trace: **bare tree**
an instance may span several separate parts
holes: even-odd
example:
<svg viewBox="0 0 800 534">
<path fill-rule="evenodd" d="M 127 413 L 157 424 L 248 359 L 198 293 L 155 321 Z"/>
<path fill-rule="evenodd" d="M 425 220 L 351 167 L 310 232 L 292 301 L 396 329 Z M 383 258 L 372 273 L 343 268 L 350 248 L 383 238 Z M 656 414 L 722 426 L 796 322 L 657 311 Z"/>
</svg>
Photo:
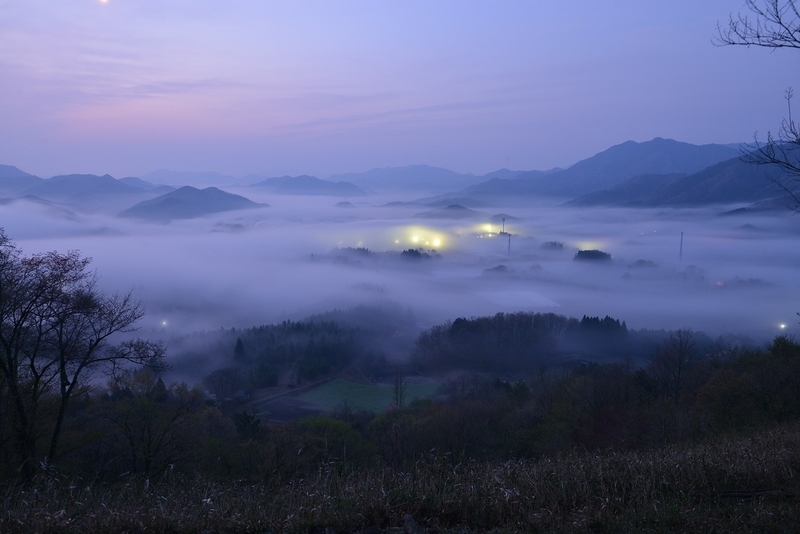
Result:
<svg viewBox="0 0 800 534">
<path fill-rule="evenodd" d="M 671 333 L 668 337 L 658 348 L 649 366 L 649 370 L 659 387 L 661 396 L 666 401 L 663 406 L 665 419 L 674 436 L 681 439 L 683 431 L 687 404 L 685 399 L 693 384 L 697 355 L 693 331 L 686 329 L 680 329 Z"/>
<path fill-rule="evenodd" d="M 786 48 L 793 49 L 800 49 L 800 0 L 746 0 L 745 4 L 750 14 L 731 15 L 726 26 L 718 23 L 715 44 L 724 45 L 753 46 L 774 49 Z M 769 132 L 765 142 L 755 137 L 755 146 L 744 149 L 742 159 L 748 163 L 775 166 L 783 175 L 769 179 L 790 196 L 793 205 L 787 207 L 800 214 L 800 129 L 792 118 L 791 102 L 793 94 L 791 87 L 786 93 L 788 116 L 782 122 L 777 136 Z"/>
<path fill-rule="evenodd" d="M 746 14 L 730 15 L 727 26 L 718 23 L 717 30 L 716 44 L 725 45 L 757 46 L 771 48 L 791 48 L 800 49 L 800 8 L 796 0 L 746 0 L 745 5 L 754 18 L 752 19 Z"/>
<path fill-rule="evenodd" d="M 108 343 L 115 334 L 133 331 L 135 323 L 143 316 L 144 310 L 130 295 L 107 295 L 98 289 L 95 275 L 88 270 L 90 260 L 73 251 L 63 254 L 55 252 L 24 257 L 0 228 L 0 376 L 6 385 L 3 391 L 11 405 L 15 447 L 23 475 L 29 479 L 33 474 L 37 460 L 49 466 L 57 458 L 58 446 L 70 399 L 79 391 L 85 390 L 94 370 L 102 370 L 111 373 L 126 363 L 159 367 L 163 365 L 164 349 L 162 345 L 141 340 L 131 340 L 115 345 Z M 40 458 L 38 442 L 43 439 L 47 442 L 46 453 Z"/>
</svg>

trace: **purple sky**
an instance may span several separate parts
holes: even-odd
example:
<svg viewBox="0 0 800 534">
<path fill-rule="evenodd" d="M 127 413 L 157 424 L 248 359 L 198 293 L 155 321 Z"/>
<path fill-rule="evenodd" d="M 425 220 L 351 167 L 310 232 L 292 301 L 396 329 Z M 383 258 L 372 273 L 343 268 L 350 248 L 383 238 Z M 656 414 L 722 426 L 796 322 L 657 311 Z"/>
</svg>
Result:
<svg viewBox="0 0 800 534">
<path fill-rule="evenodd" d="M 502 167 L 528 169 L 564 166 L 628 139 L 643 141 L 659 136 L 697 143 L 746 141 L 778 126 L 785 111 L 784 91 L 799 82 L 800 52 L 712 46 L 716 23 L 743 9 L 743 0 L 620 0 L 614 3 L 585 0 L 420 1 L 106 0 L 0 0 L 0 161 L 43 176 L 72 172 L 110 173 L 120 178 L 161 168 L 234 174 L 314 174 L 319 176 L 378 167 L 425 163 L 478 174 Z"/>
</svg>

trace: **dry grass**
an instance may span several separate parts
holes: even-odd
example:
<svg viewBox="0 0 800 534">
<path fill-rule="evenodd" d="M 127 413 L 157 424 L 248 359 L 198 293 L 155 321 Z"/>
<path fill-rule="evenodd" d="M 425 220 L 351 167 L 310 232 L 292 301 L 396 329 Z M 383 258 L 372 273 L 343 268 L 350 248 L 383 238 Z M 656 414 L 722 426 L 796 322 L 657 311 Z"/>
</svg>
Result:
<svg viewBox="0 0 800 534">
<path fill-rule="evenodd" d="M 360 532 L 371 526 L 386 531 L 401 531 L 404 514 L 410 513 L 427 532 L 720 532 L 740 531 L 787 532 L 797 528 L 800 490 L 796 473 L 800 465 L 800 425 L 761 432 L 749 438 L 732 438 L 643 452 L 572 454 L 533 462 L 471 463 L 454 466 L 446 458 L 432 456 L 418 462 L 411 472 L 401 473 L 385 470 L 346 472 L 333 468 L 320 470 L 315 476 L 280 485 L 272 481 L 257 485 L 166 478 L 160 481 L 131 481 L 109 486 L 49 477 L 31 486 L 7 485 L 1 488 L 0 532 L 324 532 L 327 526 L 338 532 Z"/>
</svg>

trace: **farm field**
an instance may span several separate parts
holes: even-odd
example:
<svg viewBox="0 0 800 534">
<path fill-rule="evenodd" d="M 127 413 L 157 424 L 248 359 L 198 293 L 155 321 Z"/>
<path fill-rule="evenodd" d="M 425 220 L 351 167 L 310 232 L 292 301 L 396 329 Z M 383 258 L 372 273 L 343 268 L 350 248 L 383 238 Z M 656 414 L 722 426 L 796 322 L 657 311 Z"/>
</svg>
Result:
<svg viewBox="0 0 800 534">
<path fill-rule="evenodd" d="M 379 413 L 384 411 L 393 403 L 393 386 L 386 384 L 380 384 L 376 385 L 356 383 L 342 378 L 337 378 L 301 395 L 296 398 L 317 407 L 323 411 L 329 412 L 346 402 L 353 410 L 364 410 Z M 405 384 L 405 399 L 406 403 L 413 400 L 432 396 L 440 386 L 440 382 L 430 379 L 423 382 Z"/>
</svg>

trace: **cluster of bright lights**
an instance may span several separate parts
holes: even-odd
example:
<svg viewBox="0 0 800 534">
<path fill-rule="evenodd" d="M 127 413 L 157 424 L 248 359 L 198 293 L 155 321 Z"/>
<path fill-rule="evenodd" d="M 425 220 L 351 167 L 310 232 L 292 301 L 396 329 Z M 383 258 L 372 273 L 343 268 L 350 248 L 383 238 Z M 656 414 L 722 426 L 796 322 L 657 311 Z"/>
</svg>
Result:
<svg viewBox="0 0 800 534">
<path fill-rule="evenodd" d="M 478 238 L 488 238 L 497 237 L 500 231 L 500 227 L 496 225 L 488 224 L 479 224 L 472 228 Z"/>
<path fill-rule="evenodd" d="M 446 246 L 446 241 L 445 236 L 435 230 L 418 226 L 414 226 L 404 228 L 400 230 L 401 236 L 395 237 L 394 244 L 402 246 L 410 246 L 415 248 L 420 247 L 429 247 L 439 249 Z"/>
</svg>

